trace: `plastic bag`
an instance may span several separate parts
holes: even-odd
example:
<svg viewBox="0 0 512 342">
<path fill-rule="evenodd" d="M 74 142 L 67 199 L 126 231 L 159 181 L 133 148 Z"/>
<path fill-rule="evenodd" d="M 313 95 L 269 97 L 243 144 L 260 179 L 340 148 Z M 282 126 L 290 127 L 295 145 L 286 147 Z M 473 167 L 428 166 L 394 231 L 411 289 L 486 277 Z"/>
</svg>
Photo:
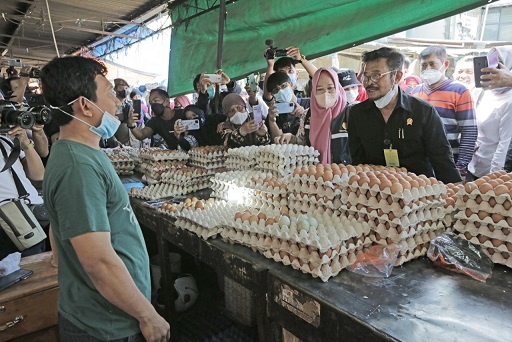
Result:
<svg viewBox="0 0 512 342">
<path fill-rule="evenodd" d="M 430 246 L 427 253 L 428 258 L 433 261 L 435 265 L 457 273 L 465 274 L 479 281 L 484 282 L 492 275 L 493 262 L 488 256 L 481 251 L 479 247 L 464 239 L 457 236 L 453 233 L 446 233 L 434 239 L 430 242 Z"/>
<path fill-rule="evenodd" d="M 376 245 L 369 248 L 366 252 L 358 254 L 356 261 L 352 265 L 348 267 L 348 270 L 361 275 L 372 277 L 389 277 L 391 274 L 399 253 L 402 247 L 395 245 Z"/>
</svg>

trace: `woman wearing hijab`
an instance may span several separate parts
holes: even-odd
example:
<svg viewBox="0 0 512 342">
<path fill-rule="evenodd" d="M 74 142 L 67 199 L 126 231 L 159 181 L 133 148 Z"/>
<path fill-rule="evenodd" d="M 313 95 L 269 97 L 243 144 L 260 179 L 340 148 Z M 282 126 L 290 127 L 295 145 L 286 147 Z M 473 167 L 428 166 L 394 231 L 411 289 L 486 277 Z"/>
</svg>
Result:
<svg viewBox="0 0 512 342">
<path fill-rule="evenodd" d="M 229 147 L 236 147 L 256 145 L 265 145 L 270 144 L 270 137 L 266 127 L 263 121 L 264 119 L 260 113 L 258 121 L 254 119 L 254 113 L 248 113 L 246 102 L 239 94 L 230 93 L 222 100 L 222 110 L 227 116 L 227 121 L 220 123 L 217 127 L 217 132 L 224 144 Z M 256 111 L 255 106 L 252 106 L 253 110 Z"/>
<path fill-rule="evenodd" d="M 476 109 L 476 118 L 478 130 L 478 135 L 476 145 L 476 149 L 472 159 L 468 166 L 468 174 L 465 181 L 471 181 L 487 174 L 501 170 L 504 166 L 509 145 L 512 139 L 512 88 L 508 87 L 502 87 L 485 91 Z M 491 49 L 488 55 L 497 51 L 499 56 L 500 68 L 504 67 L 512 71 L 512 46 L 504 46 Z"/>
<path fill-rule="evenodd" d="M 404 79 L 404 83 L 406 87 L 404 91 L 408 94 L 410 93 L 412 89 L 414 89 L 417 85 L 422 84 L 422 80 L 417 76 L 413 75 L 410 75 Z"/>
<path fill-rule="evenodd" d="M 294 143 L 312 146 L 320 152 L 320 162 L 323 164 L 332 163 L 347 163 L 346 158 L 350 156 L 347 145 L 342 144 L 342 132 L 346 130 L 346 126 L 342 128 L 345 116 L 345 110 L 347 102 L 345 92 L 339 83 L 337 74 L 331 68 L 320 68 L 315 73 L 312 80 L 311 99 L 311 103 L 309 111 L 301 117 L 300 126 L 296 136 L 289 133 L 278 136 L 274 138 L 275 142 L 280 144 L 287 143 Z M 275 124 L 275 121 L 269 124 Z"/>
<path fill-rule="evenodd" d="M 183 95 L 179 95 L 181 96 L 177 96 L 174 100 L 174 108 L 179 109 L 184 108 L 190 105 L 191 105 L 190 99 L 187 96 Z"/>
</svg>

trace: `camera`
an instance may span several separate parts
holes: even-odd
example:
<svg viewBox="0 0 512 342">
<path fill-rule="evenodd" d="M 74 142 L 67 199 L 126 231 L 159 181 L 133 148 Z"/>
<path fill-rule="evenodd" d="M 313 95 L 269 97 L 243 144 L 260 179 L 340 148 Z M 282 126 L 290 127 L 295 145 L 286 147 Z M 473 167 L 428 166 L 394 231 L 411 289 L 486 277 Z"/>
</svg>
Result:
<svg viewBox="0 0 512 342">
<path fill-rule="evenodd" d="M 1 116 L 0 125 L 0 133 L 7 133 L 11 128 L 11 126 L 18 126 L 25 129 L 30 129 L 36 124 L 46 124 L 50 122 L 51 118 L 51 111 L 47 106 L 27 107 L 23 107 L 23 104 L 19 104 L 11 101 L 0 100 L 0 112 Z"/>
<path fill-rule="evenodd" d="M 276 57 L 280 57 L 287 56 L 287 50 L 285 49 L 279 49 L 273 46 L 274 43 L 272 39 L 265 40 L 265 44 L 269 47 L 265 54 L 265 58 L 268 59 L 275 59 Z"/>
<path fill-rule="evenodd" d="M 34 78 L 39 79 L 40 77 L 40 70 L 37 68 L 32 68 L 30 71 L 29 76 L 30 78 Z"/>
</svg>

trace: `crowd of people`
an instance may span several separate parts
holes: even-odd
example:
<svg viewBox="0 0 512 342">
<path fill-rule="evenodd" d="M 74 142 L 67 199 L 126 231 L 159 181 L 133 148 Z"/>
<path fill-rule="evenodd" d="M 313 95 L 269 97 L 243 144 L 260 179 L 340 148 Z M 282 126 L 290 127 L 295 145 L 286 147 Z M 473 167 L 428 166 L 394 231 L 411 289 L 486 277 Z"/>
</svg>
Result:
<svg viewBox="0 0 512 342">
<path fill-rule="evenodd" d="M 312 146 L 319 151 L 320 163 L 371 164 L 404 167 L 413 172 L 453 183 L 473 180 L 500 169 L 512 170 L 512 45 L 493 48 L 488 54 L 498 54 L 500 64 L 482 69 L 481 86 L 476 88 L 472 58 L 463 58 L 457 62 L 453 78 L 445 75 L 450 65 L 444 46 L 430 46 L 419 54 L 420 76 L 413 75 L 409 69 L 411 62 L 397 50 L 386 47 L 363 53 L 359 73 L 351 69 L 317 68 L 295 46 L 287 49 L 287 56 L 276 59 L 266 50 L 264 54 L 267 65 L 265 78 L 258 88 L 249 82 L 243 87 L 219 69 L 216 81 L 203 72 L 191 80 L 195 93 L 171 98 L 166 90 L 161 88 L 130 87 L 128 82 L 119 78 L 112 83 L 106 79 L 107 71 L 101 62 L 89 58 L 75 57 L 57 58 L 44 67 L 41 73 L 42 91 L 47 104 L 52 110 L 52 120 L 46 125 L 37 124 L 28 129 L 10 124 L 0 138 L 4 166 L 19 143 L 21 151 L 12 165 L 0 174 L 0 204 L 20 198 L 16 178 L 20 180 L 28 194 L 24 197 L 59 252 L 58 260 L 60 289 L 59 314 L 61 336 L 91 336 L 96 339 L 164 340 L 169 338 L 169 326 L 150 304 L 149 262 L 145 245 L 126 192 L 101 147 L 132 146 L 153 146 L 187 151 L 196 146 L 221 145 L 232 147 L 292 143 Z M 0 91 L 0 100 L 21 103 L 29 78 L 25 68 L 20 73 L 11 67 Z M 298 63 L 304 67 L 310 79 L 307 96 L 297 96 Z M 0 229 L 0 259 L 17 249 Z M 23 251 L 23 255 L 38 253 L 48 248 L 44 241 Z M 44 197 L 33 184 L 43 181 Z M 141 102 L 137 113 L 134 109 L 135 101 Z"/>
</svg>

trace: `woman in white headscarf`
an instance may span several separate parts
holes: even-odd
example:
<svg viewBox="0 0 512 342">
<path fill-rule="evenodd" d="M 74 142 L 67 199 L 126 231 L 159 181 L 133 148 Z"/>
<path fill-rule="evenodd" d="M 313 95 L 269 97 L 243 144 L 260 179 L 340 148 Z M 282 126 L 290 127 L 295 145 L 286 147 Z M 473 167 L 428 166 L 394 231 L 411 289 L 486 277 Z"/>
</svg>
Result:
<svg viewBox="0 0 512 342">
<path fill-rule="evenodd" d="M 512 87 L 501 87 L 488 90 L 486 90 L 476 109 L 476 116 L 478 131 L 478 135 L 475 153 L 468 167 L 469 172 L 466 181 L 470 181 L 496 171 L 503 169 L 509 145 L 512 139 Z M 492 48 L 488 55 L 497 51 L 499 56 L 500 66 L 512 70 L 512 46 L 504 46 L 500 47 Z"/>
</svg>

